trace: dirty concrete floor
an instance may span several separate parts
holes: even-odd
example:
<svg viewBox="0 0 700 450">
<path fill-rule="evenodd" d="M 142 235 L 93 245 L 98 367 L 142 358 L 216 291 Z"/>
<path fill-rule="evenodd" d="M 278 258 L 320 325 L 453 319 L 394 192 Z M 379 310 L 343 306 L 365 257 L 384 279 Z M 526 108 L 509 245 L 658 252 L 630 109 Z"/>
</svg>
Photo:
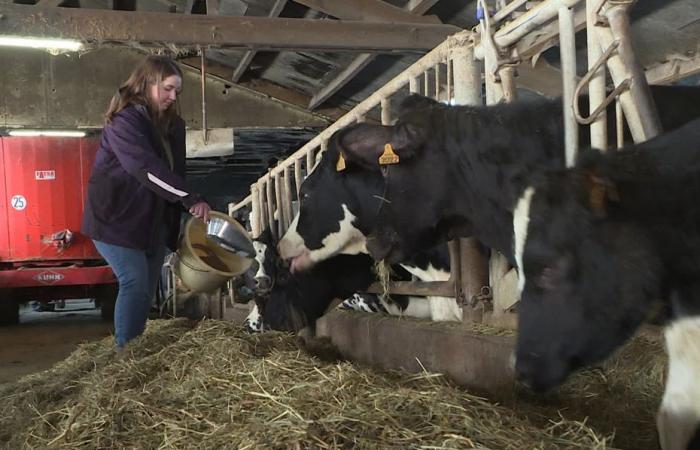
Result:
<svg viewBox="0 0 700 450">
<path fill-rule="evenodd" d="M 20 311 L 20 325 L 0 327 L 0 384 L 13 381 L 27 374 L 48 369 L 57 362 L 64 359 L 82 342 L 96 340 L 112 334 L 112 325 L 101 320 L 99 309 L 94 309 L 92 301 L 86 299 L 66 301 L 65 309 L 54 312 L 35 312 L 26 304 Z"/>
</svg>

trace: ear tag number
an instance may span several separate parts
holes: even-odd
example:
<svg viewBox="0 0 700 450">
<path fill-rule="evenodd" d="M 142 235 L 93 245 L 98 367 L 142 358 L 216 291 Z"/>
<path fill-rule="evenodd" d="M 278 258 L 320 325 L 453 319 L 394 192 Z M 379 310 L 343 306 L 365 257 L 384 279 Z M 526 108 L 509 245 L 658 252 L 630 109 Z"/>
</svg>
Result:
<svg viewBox="0 0 700 450">
<path fill-rule="evenodd" d="M 384 152 L 379 158 L 379 164 L 382 165 L 398 164 L 400 160 L 399 156 L 394 152 L 392 147 L 390 143 L 386 143 L 384 147 Z"/>
<path fill-rule="evenodd" d="M 339 172 L 340 172 L 346 169 L 346 162 L 342 154 L 343 153 L 339 153 L 339 157 L 336 164 L 336 171 Z"/>
</svg>

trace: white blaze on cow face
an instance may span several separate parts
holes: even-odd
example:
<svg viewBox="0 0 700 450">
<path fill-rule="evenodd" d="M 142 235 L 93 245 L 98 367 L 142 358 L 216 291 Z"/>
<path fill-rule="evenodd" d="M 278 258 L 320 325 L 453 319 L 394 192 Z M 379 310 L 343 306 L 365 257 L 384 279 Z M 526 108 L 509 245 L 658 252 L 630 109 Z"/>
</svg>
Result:
<svg viewBox="0 0 700 450">
<path fill-rule="evenodd" d="M 533 187 L 527 187 L 518 201 L 513 214 L 514 244 L 514 253 L 519 275 L 518 284 L 518 290 L 521 295 L 525 285 L 525 276 L 523 268 L 523 254 L 527 237 L 531 201 L 535 191 Z"/>
<path fill-rule="evenodd" d="M 265 254 L 267 249 L 267 245 L 261 242 L 253 241 L 253 246 L 256 252 L 255 260 L 258 264 L 258 269 L 255 275 L 255 279 L 269 276 L 265 271 L 264 265 L 265 259 Z"/>
<path fill-rule="evenodd" d="M 657 424 L 662 450 L 685 450 L 689 442 L 700 423 L 700 384 L 699 380 L 700 370 L 700 317 L 690 317 L 675 321 L 665 329 L 666 348 L 669 359 L 668 376 L 660 409 L 657 416 Z"/>
<path fill-rule="evenodd" d="M 353 255 L 367 252 L 366 245 L 366 237 L 352 224 L 356 218 L 349 210 L 346 205 L 342 204 L 344 215 L 339 224 L 339 231 L 331 233 L 322 240 L 322 246 L 317 249 L 309 250 L 297 230 L 299 214 L 294 218 L 288 230 L 280 241 L 278 246 L 280 256 L 284 259 L 293 259 L 292 265 L 293 269 L 304 270 L 314 264 L 339 254 Z"/>
<path fill-rule="evenodd" d="M 263 329 L 262 317 L 259 313 L 257 305 L 256 304 L 245 320 L 244 325 L 248 331 L 255 332 L 261 332 Z"/>
</svg>

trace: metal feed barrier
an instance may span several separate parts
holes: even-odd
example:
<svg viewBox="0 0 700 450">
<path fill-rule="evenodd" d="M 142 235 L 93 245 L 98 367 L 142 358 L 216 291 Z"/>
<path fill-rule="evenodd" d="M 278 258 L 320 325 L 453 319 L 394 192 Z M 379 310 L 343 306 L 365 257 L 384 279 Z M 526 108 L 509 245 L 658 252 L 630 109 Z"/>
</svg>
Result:
<svg viewBox="0 0 700 450">
<path fill-rule="evenodd" d="M 618 120 L 617 144 L 621 143 L 623 113 L 635 142 L 641 142 L 660 133 L 659 122 L 643 71 L 636 58 L 631 39 L 628 10 L 634 2 L 627 0 L 549 0 L 539 2 L 526 11 L 521 10 L 534 2 L 514 0 L 490 15 L 485 0 L 479 0 L 479 24 L 473 31 L 465 30 L 452 36 L 374 93 L 261 178 L 251 186 L 251 194 L 240 202 L 229 205 L 229 213 L 233 214 L 244 208 L 250 208 L 252 236 L 256 236 L 268 227 L 276 239 L 284 234 L 293 218 L 292 204 L 305 177 L 313 167 L 317 154 L 325 150 L 328 140 L 333 133 L 353 123 L 363 121 L 371 110 L 379 107 L 382 124 L 390 124 L 392 120 L 391 97 L 404 89 L 453 104 L 482 105 L 482 78 L 485 85 L 485 104 L 514 101 L 516 97 L 516 72 L 519 64 L 532 58 L 559 41 L 561 54 L 566 160 L 569 167 L 575 161 L 578 148 L 578 126 L 590 125 L 592 146 L 603 149 L 609 149 L 604 106 L 613 100 L 617 102 Z M 517 274 L 496 251 L 489 262 L 485 261 L 473 238 L 463 238 L 450 242 L 451 275 L 447 282 L 395 282 L 390 285 L 389 293 L 454 297 L 463 307 L 464 319 L 514 327 L 514 314 L 508 313 L 518 301 Z M 577 82 L 574 33 L 585 27 L 587 32 L 589 74 Z M 576 108 L 578 94 L 587 87 L 591 105 L 587 118 Z M 605 66 L 609 72 L 615 87 L 615 95 L 606 99 Z M 369 291 L 378 292 L 381 288 L 375 284 Z M 489 286 L 493 297 L 486 295 L 485 286 Z"/>
</svg>

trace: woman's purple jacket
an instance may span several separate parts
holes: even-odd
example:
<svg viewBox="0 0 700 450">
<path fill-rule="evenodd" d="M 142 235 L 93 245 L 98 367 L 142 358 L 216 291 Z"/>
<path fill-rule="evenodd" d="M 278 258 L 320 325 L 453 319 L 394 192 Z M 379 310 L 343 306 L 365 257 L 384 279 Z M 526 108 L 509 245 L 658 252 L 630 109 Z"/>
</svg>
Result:
<svg viewBox="0 0 700 450">
<path fill-rule="evenodd" d="M 192 193 L 186 185 L 184 177 L 186 158 L 184 121 L 178 116 L 171 125 L 168 137 L 173 157 L 174 169 L 170 169 L 162 142 L 145 106 L 132 104 L 116 114 L 103 130 L 100 144 L 88 185 L 88 194 L 83 215 L 82 232 L 90 238 L 114 245 L 144 250 L 150 250 L 155 239 L 163 233 L 159 227 L 165 227 L 167 245 L 172 251 L 176 248 L 179 232 L 182 207 L 188 208 L 202 199 L 199 195 Z"/>
</svg>

